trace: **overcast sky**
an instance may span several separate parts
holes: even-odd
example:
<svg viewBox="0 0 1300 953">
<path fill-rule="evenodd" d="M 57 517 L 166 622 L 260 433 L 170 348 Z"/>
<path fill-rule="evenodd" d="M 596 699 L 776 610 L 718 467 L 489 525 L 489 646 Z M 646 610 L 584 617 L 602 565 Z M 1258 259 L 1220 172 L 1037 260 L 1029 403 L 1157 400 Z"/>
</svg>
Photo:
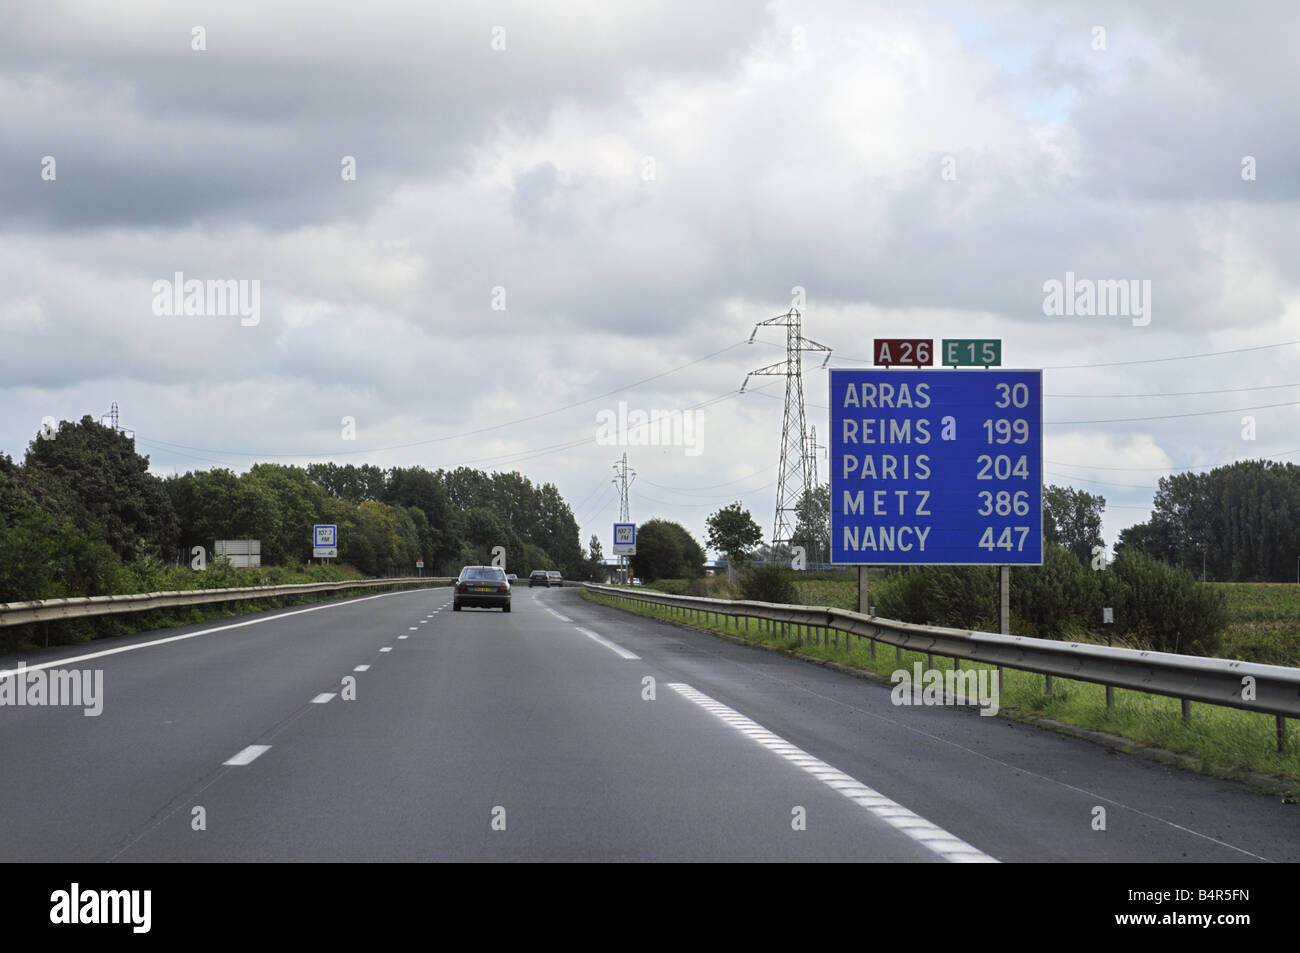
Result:
<svg viewBox="0 0 1300 953">
<path fill-rule="evenodd" d="M 512 470 L 558 486 L 588 536 L 608 537 L 618 507 L 612 465 L 625 449 L 636 473 L 630 515 L 679 520 L 703 540 L 706 515 L 739 498 L 771 535 L 784 379 L 744 375 L 784 357 L 784 331 L 752 327 L 802 301 L 805 335 L 834 348 L 830 367 L 869 367 L 873 337 L 1001 337 L 1006 367 L 1044 368 L 1046 479 L 1106 496 L 1105 539 L 1146 517 L 1160 475 L 1248 458 L 1299 459 L 1300 359 L 1300 335 L 1299 12 L 1293 3 L 1073 2 L 546 2 L 71 2 L 10 0 L 0 13 L 0 450 L 21 457 L 43 421 L 104 415 L 113 401 L 157 474 L 269 460 Z M 1079 279 L 1151 282 L 1146 317 L 1044 314 L 1044 282 Z M 155 282 L 187 279 L 258 282 L 257 314 L 158 314 Z M 627 409 L 699 413 L 694 447 L 602 445 L 597 416 Z M 809 422 L 827 436 L 827 374 L 811 356 L 804 370 Z"/>
</svg>

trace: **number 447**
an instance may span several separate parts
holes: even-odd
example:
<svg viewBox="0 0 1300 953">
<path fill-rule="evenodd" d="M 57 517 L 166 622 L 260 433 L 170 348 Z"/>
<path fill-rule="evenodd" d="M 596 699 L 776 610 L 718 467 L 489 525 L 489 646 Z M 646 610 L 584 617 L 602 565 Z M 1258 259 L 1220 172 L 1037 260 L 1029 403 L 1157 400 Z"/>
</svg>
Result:
<svg viewBox="0 0 1300 953">
<path fill-rule="evenodd" d="M 990 551 L 996 549 L 1023 551 L 1023 545 L 1030 531 L 1030 527 L 1005 527 L 995 541 L 993 527 L 986 527 L 979 543 L 980 547 Z M 1013 543 L 1013 531 L 1019 534 L 1019 539 Z"/>
</svg>

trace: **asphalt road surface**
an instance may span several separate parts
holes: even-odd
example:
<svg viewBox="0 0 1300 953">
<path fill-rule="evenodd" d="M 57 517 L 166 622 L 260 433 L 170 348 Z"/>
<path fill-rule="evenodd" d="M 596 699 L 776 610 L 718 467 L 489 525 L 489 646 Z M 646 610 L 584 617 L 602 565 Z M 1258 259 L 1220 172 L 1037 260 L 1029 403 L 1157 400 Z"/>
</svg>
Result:
<svg viewBox="0 0 1300 953">
<path fill-rule="evenodd" d="M 1111 752 L 1097 745 L 965 709 L 892 705 L 888 686 L 584 602 L 575 590 L 515 588 L 514 611 L 452 610 L 450 589 L 407 591 L 254 615 L 28 655 L 24 665 L 102 671 L 103 709 L 96 717 L 70 706 L 0 706 L 0 861 L 406 861 L 485 860 L 1047 862 L 1300 860 L 1300 807 L 1245 787 Z M 1093 829 L 1098 807 L 1105 810 L 1105 831 Z"/>
</svg>

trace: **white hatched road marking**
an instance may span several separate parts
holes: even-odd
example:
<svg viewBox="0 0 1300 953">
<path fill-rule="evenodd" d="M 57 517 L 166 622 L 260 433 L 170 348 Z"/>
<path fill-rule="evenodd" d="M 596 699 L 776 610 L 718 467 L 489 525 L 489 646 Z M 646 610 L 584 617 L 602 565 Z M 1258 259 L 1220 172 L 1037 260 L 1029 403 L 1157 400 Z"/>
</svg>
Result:
<svg viewBox="0 0 1300 953">
<path fill-rule="evenodd" d="M 684 683 L 669 683 L 669 687 L 745 735 L 809 773 L 868 811 L 948 861 L 972 863 L 998 863 L 996 859 L 942 829 L 894 801 L 795 746 L 752 720 Z"/>
<path fill-rule="evenodd" d="M 626 649 L 586 628 L 575 626 L 576 630 L 591 639 L 608 648 L 625 659 L 638 660 L 640 657 Z"/>
<path fill-rule="evenodd" d="M 243 749 L 231 758 L 222 763 L 225 765 L 242 766 L 249 764 L 265 752 L 270 749 L 271 745 L 250 745 Z"/>
</svg>

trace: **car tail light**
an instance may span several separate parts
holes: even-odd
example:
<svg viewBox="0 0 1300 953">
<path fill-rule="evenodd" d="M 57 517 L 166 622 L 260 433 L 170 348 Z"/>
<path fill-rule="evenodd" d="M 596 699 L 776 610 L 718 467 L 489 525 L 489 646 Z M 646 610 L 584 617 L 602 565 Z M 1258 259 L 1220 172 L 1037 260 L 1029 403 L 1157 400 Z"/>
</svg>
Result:
<svg viewBox="0 0 1300 953">
<path fill-rule="evenodd" d="M 507 586 L 502 586 L 498 588 L 498 593 L 507 593 L 509 590 Z"/>
<path fill-rule="evenodd" d="M 468 593 L 468 586 L 463 585 L 458 588 L 458 593 Z"/>
</svg>

